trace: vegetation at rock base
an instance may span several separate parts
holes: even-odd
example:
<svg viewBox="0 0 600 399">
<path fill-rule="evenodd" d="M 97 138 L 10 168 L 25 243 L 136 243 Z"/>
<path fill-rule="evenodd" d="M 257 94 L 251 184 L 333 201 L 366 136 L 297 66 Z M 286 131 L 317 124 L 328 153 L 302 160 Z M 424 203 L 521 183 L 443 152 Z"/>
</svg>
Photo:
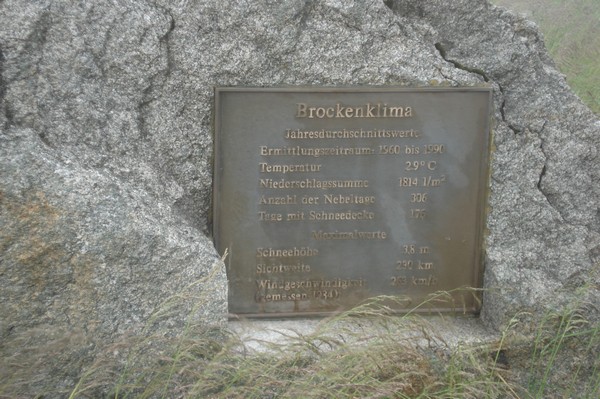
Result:
<svg viewBox="0 0 600 399">
<path fill-rule="evenodd" d="M 596 0 L 490 0 L 495 4 L 503 6 L 523 14 L 528 18 L 537 23 L 544 36 L 546 45 L 558 67 L 566 75 L 567 81 L 573 90 L 596 114 L 600 114 L 600 3 Z"/>
<path fill-rule="evenodd" d="M 310 334 L 290 333 L 281 342 L 248 340 L 227 329 L 210 330 L 191 323 L 176 338 L 163 335 L 130 335 L 104 349 L 91 365 L 85 366 L 75 387 L 46 387 L 39 397 L 99 398 L 497 398 L 600 398 L 600 323 L 592 323 L 586 319 L 589 304 L 581 300 L 560 312 L 547 314 L 540 324 L 531 329 L 531 314 L 518 313 L 496 339 L 480 343 L 449 343 L 434 329 L 444 318 L 435 319 L 410 313 L 403 316 L 392 314 L 388 306 L 391 301 L 405 301 L 406 298 L 378 297 L 352 310 L 321 321 Z M 37 378 L 35 369 L 18 368 L 0 384 L 0 398 L 32 397 L 26 381 Z M 440 292 L 431 297 L 431 303 L 447 298 L 449 293 Z"/>
</svg>

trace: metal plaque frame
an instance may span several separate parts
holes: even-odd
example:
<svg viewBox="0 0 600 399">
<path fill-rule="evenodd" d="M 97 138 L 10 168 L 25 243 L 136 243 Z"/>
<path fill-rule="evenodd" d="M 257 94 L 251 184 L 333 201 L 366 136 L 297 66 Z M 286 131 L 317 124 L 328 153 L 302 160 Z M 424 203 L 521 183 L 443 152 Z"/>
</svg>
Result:
<svg viewBox="0 0 600 399">
<path fill-rule="evenodd" d="M 484 228 L 489 169 L 491 87 L 384 88 L 380 87 L 319 88 L 254 88 L 220 87 L 215 89 L 215 146 L 213 204 L 213 231 L 215 246 L 220 253 L 227 251 L 226 265 L 229 283 L 229 311 L 231 315 L 254 317 L 278 317 L 326 315 L 349 309 L 376 295 L 403 299 L 383 301 L 399 313 L 410 310 L 477 313 L 480 307 L 479 289 L 482 285 Z"/>
</svg>

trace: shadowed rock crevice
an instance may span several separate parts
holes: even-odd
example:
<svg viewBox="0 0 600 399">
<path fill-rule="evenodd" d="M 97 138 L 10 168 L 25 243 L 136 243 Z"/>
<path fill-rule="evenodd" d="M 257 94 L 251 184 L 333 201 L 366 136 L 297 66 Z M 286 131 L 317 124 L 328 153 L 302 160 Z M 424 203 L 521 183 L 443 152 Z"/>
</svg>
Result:
<svg viewBox="0 0 600 399">
<path fill-rule="evenodd" d="M 399 15 L 406 16 L 415 16 L 420 18 L 424 17 L 426 12 L 423 6 L 418 2 L 407 1 L 401 0 L 383 0 L 384 5 Z"/>
<path fill-rule="evenodd" d="M 169 28 L 165 34 L 159 39 L 160 43 L 165 47 L 167 64 L 165 74 L 167 78 L 171 73 L 172 69 L 174 66 L 174 62 L 173 55 L 170 44 L 171 37 L 176 27 L 175 19 L 171 13 L 167 11 L 170 21 Z"/>
<path fill-rule="evenodd" d="M 540 174 L 540 176 L 537 185 L 538 190 L 543 194 L 544 194 L 542 188 L 542 180 L 546 173 L 546 165 L 544 165 Z"/>
<path fill-rule="evenodd" d="M 6 93 L 7 89 L 7 84 L 4 77 L 4 73 L 5 57 L 0 45 L 0 111 L 4 117 L 4 123 L 2 129 L 8 130 L 13 123 L 13 116 L 5 100 Z"/>
<path fill-rule="evenodd" d="M 521 134 L 522 130 L 513 125 L 507 120 L 506 109 L 507 94 L 506 94 L 503 86 L 499 84 L 498 83 L 498 87 L 500 92 L 502 96 L 502 101 L 499 109 L 501 117 L 503 122 L 505 122 L 508 128 L 516 135 Z"/>
<path fill-rule="evenodd" d="M 441 57 L 447 62 L 451 63 L 455 67 L 464 71 L 475 74 L 481 77 L 485 82 L 489 82 L 490 80 L 484 71 L 478 68 L 473 68 L 466 66 L 455 60 L 449 59 L 447 56 L 446 50 L 441 42 L 435 43 L 435 47 L 438 51 Z"/>
<path fill-rule="evenodd" d="M 158 39 L 160 50 L 160 56 L 164 61 L 164 68 L 162 68 L 149 78 L 149 85 L 143 89 L 141 101 L 137 104 L 137 122 L 140 136 L 143 140 L 147 140 L 151 134 L 152 129 L 147 122 L 149 114 L 153 112 L 152 103 L 157 100 L 166 85 L 174 67 L 174 57 L 170 44 L 171 36 L 176 27 L 176 23 L 172 13 L 161 7 L 156 8 L 161 11 L 164 16 L 168 18 L 168 28 Z M 139 40 L 142 41 L 148 33 L 143 34 L 145 35 L 140 35 Z"/>
<path fill-rule="evenodd" d="M 4 80 L 4 67 L 5 59 L 4 54 L 2 50 L 2 47 L 0 45 L 0 102 L 1 104 L 4 100 L 6 89 L 6 84 Z"/>
<path fill-rule="evenodd" d="M 150 111 L 148 106 L 155 100 L 152 96 L 153 89 L 151 84 L 143 90 L 142 99 L 136 108 L 137 118 L 137 126 L 139 130 L 140 138 L 147 140 L 150 135 L 150 130 L 146 122 L 147 118 L 147 113 Z"/>
<path fill-rule="evenodd" d="M 539 131 L 532 133 L 536 134 L 540 141 L 540 144 L 539 148 L 544 157 L 544 163 L 540 173 L 538 181 L 536 185 L 537 188 L 544 198 L 549 206 L 558 214 L 562 222 L 573 226 L 577 226 L 577 224 L 569 222 L 568 219 L 560 207 L 555 202 L 552 197 L 552 194 L 548 193 L 544 186 L 544 180 L 546 176 L 548 167 L 548 156 L 544 148 L 544 140 L 543 135 L 544 125 Z M 586 227 L 588 226 L 582 225 L 580 226 L 588 228 Z"/>
</svg>

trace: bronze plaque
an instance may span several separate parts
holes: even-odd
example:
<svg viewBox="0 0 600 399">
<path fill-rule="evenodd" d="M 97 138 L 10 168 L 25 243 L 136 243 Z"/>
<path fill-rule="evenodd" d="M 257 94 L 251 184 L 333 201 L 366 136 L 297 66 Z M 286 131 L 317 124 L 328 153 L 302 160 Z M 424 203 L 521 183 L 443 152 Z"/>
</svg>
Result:
<svg viewBox="0 0 600 399">
<path fill-rule="evenodd" d="M 398 312 L 411 309 L 438 291 L 453 291 L 446 299 L 432 301 L 421 309 L 479 311 L 478 297 L 457 288 L 481 286 L 484 219 L 489 157 L 490 88 L 216 88 L 214 203 L 214 240 L 219 253 L 229 252 L 226 261 L 229 284 L 229 310 L 231 314 L 250 316 L 297 316 L 327 314 L 351 308 L 371 297 L 381 295 L 406 296 L 411 300 L 393 305 Z"/>
</svg>

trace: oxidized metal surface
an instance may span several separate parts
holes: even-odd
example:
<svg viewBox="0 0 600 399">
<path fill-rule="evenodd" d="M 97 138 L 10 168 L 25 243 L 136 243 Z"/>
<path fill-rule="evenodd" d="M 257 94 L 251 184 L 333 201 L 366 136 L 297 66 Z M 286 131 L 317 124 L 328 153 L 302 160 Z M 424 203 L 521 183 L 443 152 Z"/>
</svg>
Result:
<svg viewBox="0 0 600 399">
<path fill-rule="evenodd" d="M 214 239 L 219 253 L 229 252 L 226 262 L 229 284 L 229 311 L 233 314 L 252 316 L 271 316 L 325 314 L 350 308 L 371 297 L 381 295 L 407 296 L 411 299 L 403 305 L 394 305 L 398 311 L 410 309 L 438 291 L 481 286 L 484 217 L 489 158 L 489 128 L 491 88 L 344 88 L 259 89 L 241 88 L 217 88 L 216 93 L 214 204 Z M 475 294 L 455 291 L 450 300 L 431 302 L 422 309 L 478 311 L 479 303 Z"/>
</svg>

